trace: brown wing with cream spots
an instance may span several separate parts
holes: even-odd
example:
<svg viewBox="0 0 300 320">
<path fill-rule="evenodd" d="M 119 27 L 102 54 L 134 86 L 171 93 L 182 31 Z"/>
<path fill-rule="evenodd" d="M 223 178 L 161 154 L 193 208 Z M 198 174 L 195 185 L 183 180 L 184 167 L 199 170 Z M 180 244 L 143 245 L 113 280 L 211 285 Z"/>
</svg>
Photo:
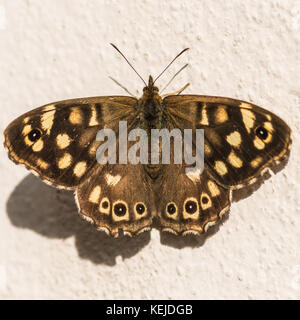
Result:
<svg viewBox="0 0 300 320">
<path fill-rule="evenodd" d="M 94 168 L 88 179 L 83 182 L 76 191 L 76 196 L 79 209 L 82 217 L 93 223 L 99 230 L 103 230 L 109 234 L 115 237 L 119 235 L 119 230 L 122 230 L 124 234 L 132 236 L 151 229 L 154 210 L 154 204 L 151 183 L 148 176 L 144 174 L 144 171 L 141 165 L 116 165 L 107 165 L 100 171 L 98 166 Z"/>
<path fill-rule="evenodd" d="M 277 165 L 288 157 L 291 144 L 291 131 L 287 124 L 277 116 L 270 112 L 255 105 L 238 100 L 227 98 L 203 96 L 184 95 L 166 97 L 163 101 L 166 108 L 166 115 L 174 127 L 187 128 L 200 128 L 204 129 L 205 139 L 205 169 L 211 177 L 221 185 L 227 188 L 240 188 L 255 182 L 257 177 L 263 173 L 265 169 L 273 165 Z"/>
<path fill-rule="evenodd" d="M 96 161 L 96 151 L 100 143 L 96 141 L 97 132 L 104 127 L 116 130 L 119 120 L 127 120 L 129 124 L 134 120 L 135 114 L 135 107 L 137 99 L 129 97 L 96 97 L 79 99 L 65 100 L 40 107 L 27 113 L 13 121 L 6 129 L 4 133 L 5 140 L 4 144 L 8 152 L 9 158 L 16 163 L 24 165 L 35 173 L 47 182 L 65 188 L 74 188 L 84 180 L 86 175 L 91 169 L 96 164 L 101 167 Z"/>
<path fill-rule="evenodd" d="M 229 211 L 230 205 L 230 190 L 224 188 L 220 186 L 213 180 L 209 177 L 205 169 L 201 175 L 195 176 L 186 175 L 183 167 L 176 165 L 165 165 L 163 177 L 159 179 L 157 187 L 156 199 L 160 228 L 165 231 L 180 235 L 185 235 L 189 233 L 194 233 L 196 234 L 206 232 L 208 228 L 219 222 L 225 212 Z"/>
</svg>

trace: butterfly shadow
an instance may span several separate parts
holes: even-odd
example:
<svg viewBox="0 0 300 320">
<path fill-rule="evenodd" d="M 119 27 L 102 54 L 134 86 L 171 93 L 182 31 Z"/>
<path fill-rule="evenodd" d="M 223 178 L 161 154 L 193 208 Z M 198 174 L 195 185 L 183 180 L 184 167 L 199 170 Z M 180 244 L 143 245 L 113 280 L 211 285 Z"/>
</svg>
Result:
<svg viewBox="0 0 300 320">
<path fill-rule="evenodd" d="M 102 232 L 97 231 L 92 225 L 85 221 L 77 214 L 78 210 L 75 203 L 72 191 L 60 190 L 47 185 L 30 173 L 16 187 L 7 201 L 7 213 L 10 220 L 14 226 L 32 230 L 46 237 L 51 238 L 65 239 L 74 235 L 79 256 L 84 259 L 88 259 L 97 264 L 103 264 L 112 266 L 116 264 L 116 257 L 120 256 L 124 259 L 132 257 L 150 242 L 150 233 L 146 232 L 134 238 L 123 236 L 117 238 L 113 238 Z"/>
</svg>

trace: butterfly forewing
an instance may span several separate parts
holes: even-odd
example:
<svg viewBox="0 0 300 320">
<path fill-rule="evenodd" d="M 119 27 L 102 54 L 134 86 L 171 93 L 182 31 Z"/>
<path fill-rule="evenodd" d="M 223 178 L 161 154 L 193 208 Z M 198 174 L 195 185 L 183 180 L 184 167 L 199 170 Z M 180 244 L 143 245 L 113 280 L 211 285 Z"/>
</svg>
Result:
<svg viewBox="0 0 300 320">
<path fill-rule="evenodd" d="M 52 184 L 65 188 L 74 188 L 82 182 L 87 176 L 92 167 L 97 164 L 96 157 L 96 150 L 100 143 L 96 141 L 97 132 L 105 126 L 113 128 L 117 127 L 120 120 L 125 119 L 130 123 L 133 119 L 135 105 L 137 100 L 129 97 L 95 97 L 90 98 L 66 100 L 43 106 L 27 113 L 13 121 L 7 128 L 4 133 L 5 141 L 5 145 L 8 150 L 9 157 L 16 163 L 23 164 L 29 169 L 34 171 L 44 180 Z"/>
<path fill-rule="evenodd" d="M 214 179 L 221 185 L 227 188 L 240 188 L 254 182 L 257 176 L 261 174 L 265 168 L 271 167 L 273 164 L 277 164 L 287 157 L 291 144 L 291 133 L 290 129 L 284 121 L 272 113 L 253 104 L 238 100 L 220 97 L 194 96 L 184 95 L 182 96 L 172 96 L 165 98 L 163 102 L 173 121 L 186 128 L 200 128 L 204 129 L 205 141 L 204 154 L 205 152 L 205 168 Z"/>
</svg>

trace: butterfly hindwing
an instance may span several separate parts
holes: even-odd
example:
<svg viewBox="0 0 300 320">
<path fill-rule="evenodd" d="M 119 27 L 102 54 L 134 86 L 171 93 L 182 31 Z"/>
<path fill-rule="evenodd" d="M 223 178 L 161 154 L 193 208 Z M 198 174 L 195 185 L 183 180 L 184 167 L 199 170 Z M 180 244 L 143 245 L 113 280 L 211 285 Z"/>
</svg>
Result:
<svg viewBox="0 0 300 320">
<path fill-rule="evenodd" d="M 144 174 L 143 166 L 139 165 L 113 165 L 107 164 L 100 171 L 100 166 L 95 166 L 88 179 L 81 184 L 76 191 L 76 197 L 80 212 L 82 216 L 94 224 L 97 228 L 105 231 L 112 236 L 118 236 L 120 228 L 126 234 L 132 236 L 151 229 L 154 208 L 151 182 L 148 176 Z"/>
<path fill-rule="evenodd" d="M 159 217 L 159 222 L 163 231 L 168 231 L 176 234 L 199 233 L 205 232 L 210 226 L 215 225 L 221 219 L 223 214 L 229 210 L 230 206 L 230 190 L 224 188 L 220 186 L 212 179 L 208 175 L 206 170 L 200 175 L 187 175 L 182 166 L 171 165 L 165 167 L 164 176 L 159 189 L 160 196 L 157 197 Z"/>
</svg>

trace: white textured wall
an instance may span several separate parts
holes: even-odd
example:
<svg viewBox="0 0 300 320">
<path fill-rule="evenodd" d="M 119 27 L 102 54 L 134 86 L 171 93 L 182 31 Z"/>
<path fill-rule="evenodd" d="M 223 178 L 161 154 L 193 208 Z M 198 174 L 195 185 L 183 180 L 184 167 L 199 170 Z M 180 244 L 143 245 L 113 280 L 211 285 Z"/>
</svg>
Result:
<svg viewBox="0 0 300 320">
<path fill-rule="evenodd" d="M 142 83 L 115 51 L 109 46 L 109 42 L 116 43 L 145 78 L 150 74 L 157 75 L 174 56 L 185 47 L 191 48 L 157 83 L 162 87 L 185 62 L 191 65 L 173 83 L 169 91 L 180 89 L 188 80 L 191 84 L 186 93 L 228 96 L 251 101 L 278 114 L 291 126 L 295 138 L 289 164 L 249 197 L 233 204 L 229 218 L 212 237 L 205 239 L 177 238 L 160 234 L 156 229 L 136 239 L 116 240 L 96 231 L 78 216 L 72 194 L 49 187 L 20 167 L 9 161 L 1 146 L 0 176 L 1 182 L 0 207 L 0 298 L 92 298 L 107 299 L 134 298 L 225 299 L 300 298 L 300 190 L 299 186 L 300 128 L 300 0 L 205 1 L 163 0 L 123 1 L 69 0 L 0 0 L 0 128 L 1 132 L 17 116 L 35 107 L 57 100 L 76 97 L 118 94 L 125 93 L 107 77 L 113 76 L 135 93 L 141 93 Z"/>
</svg>

